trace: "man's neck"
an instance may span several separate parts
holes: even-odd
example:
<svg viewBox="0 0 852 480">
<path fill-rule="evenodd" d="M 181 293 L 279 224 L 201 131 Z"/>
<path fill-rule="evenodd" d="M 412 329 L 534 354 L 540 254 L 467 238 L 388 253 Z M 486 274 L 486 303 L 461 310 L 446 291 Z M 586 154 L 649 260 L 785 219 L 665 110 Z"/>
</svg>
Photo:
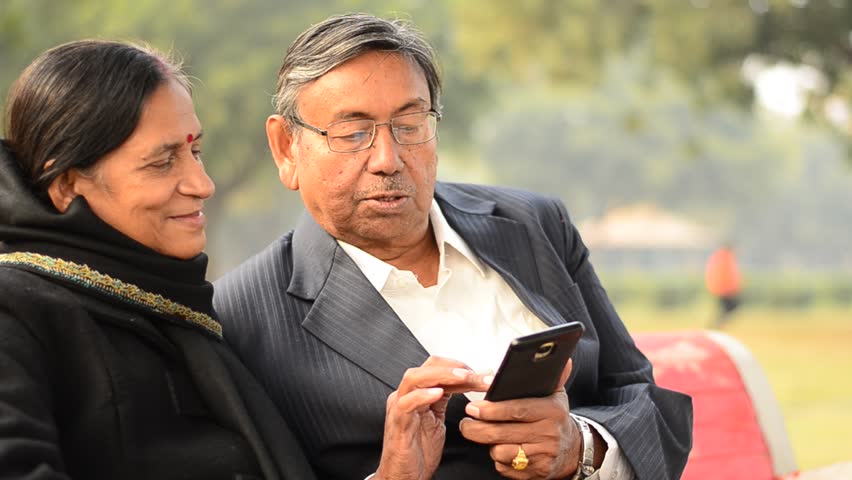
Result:
<svg viewBox="0 0 852 480">
<path fill-rule="evenodd" d="M 430 223 L 425 235 L 414 245 L 401 248 L 388 249 L 382 248 L 361 248 L 366 252 L 400 270 L 411 271 L 417 278 L 419 283 L 424 287 L 429 287 L 437 284 L 440 259 L 440 255 L 435 238 L 434 232 Z"/>
</svg>

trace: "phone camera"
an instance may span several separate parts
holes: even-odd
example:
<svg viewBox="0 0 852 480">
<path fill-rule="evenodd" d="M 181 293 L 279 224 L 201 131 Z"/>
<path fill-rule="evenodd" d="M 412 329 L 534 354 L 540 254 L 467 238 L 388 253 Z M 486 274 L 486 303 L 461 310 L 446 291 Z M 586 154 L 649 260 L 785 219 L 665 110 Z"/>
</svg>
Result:
<svg viewBox="0 0 852 480">
<path fill-rule="evenodd" d="M 540 345 L 537 349 L 534 355 L 534 361 L 539 361 L 543 360 L 549 356 L 553 351 L 555 347 L 555 342 L 547 342 Z"/>
</svg>

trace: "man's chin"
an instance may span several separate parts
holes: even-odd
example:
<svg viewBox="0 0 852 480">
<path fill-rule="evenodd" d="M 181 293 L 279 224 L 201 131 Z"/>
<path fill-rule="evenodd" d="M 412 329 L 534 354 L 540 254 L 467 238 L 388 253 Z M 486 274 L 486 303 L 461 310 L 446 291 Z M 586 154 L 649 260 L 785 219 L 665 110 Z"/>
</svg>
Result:
<svg viewBox="0 0 852 480">
<path fill-rule="evenodd" d="M 421 229 L 413 229 L 407 225 L 403 225 L 399 218 L 393 218 L 386 221 L 379 219 L 373 219 L 369 222 L 363 222 L 351 237 L 351 241 L 342 238 L 342 240 L 363 249 L 370 248 L 389 248 L 415 244 L 428 234 L 428 220 L 426 223 L 427 228 Z"/>
</svg>

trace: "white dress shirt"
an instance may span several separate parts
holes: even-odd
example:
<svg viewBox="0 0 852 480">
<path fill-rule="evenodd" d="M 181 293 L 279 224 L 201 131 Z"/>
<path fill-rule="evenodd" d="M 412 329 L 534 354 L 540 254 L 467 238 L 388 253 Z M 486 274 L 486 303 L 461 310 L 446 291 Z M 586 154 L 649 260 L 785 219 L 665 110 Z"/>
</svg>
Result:
<svg viewBox="0 0 852 480">
<path fill-rule="evenodd" d="M 526 308 L 505 280 L 495 271 L 478 259 L 465 242 L 448 224 L 437 203 L 433 200 L 430 212 L 430 219 L 440 255 L 437 285 L 422 287 L 413 272 L 400 270 L 360 249 L 341 241 L 337 241 L 429 354 L 461 361 L 477 372 L 494 372 L 499 367 L 507 347 L 514 338 L 544 329 L 547 325 Z M 621 452 L 617 442 L 604 428 L 591 420 L 585 419 L 606 441 L 608 449 L 601 468 L 590 479 L 629 480 L 635 478 L 632 469 Z M 484 393 L 470 392 L 465 395 L 471 400 L 483 399 Z"/>
</svg>

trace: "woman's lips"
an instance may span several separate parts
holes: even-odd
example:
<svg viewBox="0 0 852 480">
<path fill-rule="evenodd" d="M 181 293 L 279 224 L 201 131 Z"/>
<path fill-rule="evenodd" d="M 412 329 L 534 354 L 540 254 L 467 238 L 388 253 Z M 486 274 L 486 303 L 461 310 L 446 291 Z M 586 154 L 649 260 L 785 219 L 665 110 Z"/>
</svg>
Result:
<svg viewBox="0 0 852 480">
<path fill-rule="evenodd" d="M 206 218 L 203 212 L 199 210 L 200 211 L 195 211 L 188 214 L 172 216 L 170 218 L 181 223 L 182 224 L 193 227 L 204 227 L 206 224 Z"/>
</svg>

